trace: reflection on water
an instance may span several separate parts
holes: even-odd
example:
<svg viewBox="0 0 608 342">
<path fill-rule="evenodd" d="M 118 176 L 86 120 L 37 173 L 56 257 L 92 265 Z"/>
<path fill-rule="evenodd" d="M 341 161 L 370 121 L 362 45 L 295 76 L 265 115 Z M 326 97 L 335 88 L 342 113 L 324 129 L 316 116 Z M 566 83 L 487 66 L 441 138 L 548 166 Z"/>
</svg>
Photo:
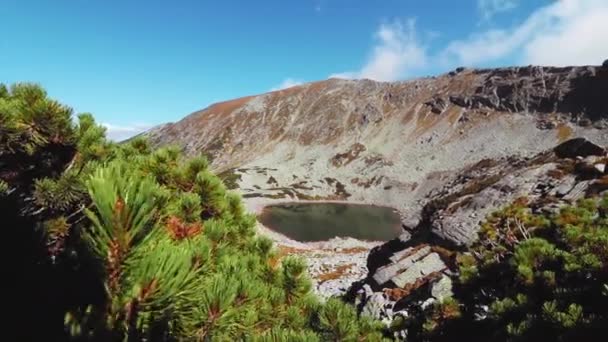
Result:
<svg viewBox="0 0 608 342">
<path fill-rule="evenodd" d="M 400 222 L 398 214 L 392 209 L 384 207 L 336 203 L 291 203 L 269 206 L 265 208 L 259 219 L 262 224 L 292 239 L 299 241 L 321 241 L 330 239 L 334 237 L 353 237 L 361 240 L 380 241 L 387 241 L 399 235 L 400 231 Z"/>
</svg>

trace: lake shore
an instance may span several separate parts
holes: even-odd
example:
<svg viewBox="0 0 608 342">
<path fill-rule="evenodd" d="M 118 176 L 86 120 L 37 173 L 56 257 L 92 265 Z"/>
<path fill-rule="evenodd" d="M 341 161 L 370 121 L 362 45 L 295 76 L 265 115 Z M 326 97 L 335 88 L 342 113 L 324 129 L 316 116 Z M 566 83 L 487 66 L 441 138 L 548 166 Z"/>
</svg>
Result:
<svg viewBox="0 0 608 342">
<path fill-rule="evenodd" d="M 272 239 L 276 244 L 281 254 L 286 256 L 291 255 L 300 256 L 307 261 L 309 273 L 313 282 L 313 287 L 316 293 L 323 299 L 344 294 L 352 283 L 366 277 L 368 272 L 366 265 L 369 250 L 384 243 L 383 241 L 365 241 L 352 238 L 335 238 L 324 241 L 312 242 L 298 242 L 265 226 L 257 220 L 257 232 Z M 290 203 L 334 203 L 372 205 L 368 203 L 343 201 L 278 200 L 265 198 L 247 198 L 243 200 L 248 211 L 256 216 L 262 213 L 265 207 L 272 205 Z"/>
</svg>

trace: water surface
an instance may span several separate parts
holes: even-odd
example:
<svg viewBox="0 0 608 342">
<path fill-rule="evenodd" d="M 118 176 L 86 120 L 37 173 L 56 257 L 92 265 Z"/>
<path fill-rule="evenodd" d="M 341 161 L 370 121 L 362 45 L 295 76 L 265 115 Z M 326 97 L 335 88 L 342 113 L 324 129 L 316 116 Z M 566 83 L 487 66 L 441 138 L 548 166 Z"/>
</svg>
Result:
<svg viewBox="0 0 608 342">
<path fill-rule="evenodd" d="M 269 228 L 295 240 L 304 242 L 328 240 L 335 237 L 352 237 L 360 240 L 379 241 L 387 241 L 399 235 L 401 228 L 399 216 L 394 210 L 390 208 L 367 205 L 361 205 L 337 203 L 290 203 L 267 206 L 259 217 L 260 222 Z"/>
</svg>

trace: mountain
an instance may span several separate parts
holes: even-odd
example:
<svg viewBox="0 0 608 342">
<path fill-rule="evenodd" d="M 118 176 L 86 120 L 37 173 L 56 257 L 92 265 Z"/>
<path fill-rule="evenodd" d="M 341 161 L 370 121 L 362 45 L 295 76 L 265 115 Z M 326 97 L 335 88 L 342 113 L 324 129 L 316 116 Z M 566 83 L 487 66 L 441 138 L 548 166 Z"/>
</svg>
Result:
<svg viewBox="0 0 608 342">
<path fill-rule="evenodd" d="M 449 296 L 475 307 L 468 298 L 475 292 L 452 284 L 462 275 L 460 259 L 488 249 L 493 259 L 497 241 L 530 238 L 528 228 L 510 216 L 506 218 L 507 236 L 502 236 L 504 227 L 489 226 L 486 219 L 503 208 L 516 207 L 515 217 L 555 217 L 564 206 L 576 204 L 578 200 L 608 193 L 608 158 L 605 147 L 608 142 L 608 65 L 560 68 L 535 66 L 477 70 L 460 68 L 441 76 L 391 83 L 362 80 L 331 79 L 216 104 L 174 123 L 164 125 L 146 133 L 156 145 L 177 144 L 189 154 L 207 154 L 228 185 L 241 192 L 250 209 L 256 210 L 275 201 L 308 200 L 334 200 L 367 203 L 392 207 L 400 213 L 403 231 L 400 237 L 382 244 L 353 243 L 352 239 L 331 241 L 318 244 L 297 244 L 261 227 L 263 232 L 272 236 L 287 253 L 303 255 L 307 259 L 317 292 L 324 296 L 342 294 L 363 313 L 381 320 L 389 326 L 398 327 L 405 319 L 429 310 Z M 472 317 L 488 316 L 487 304 L 501 296 L 489 296 Z M 417 328 L 395 328 L 396 339 L 412 334 Z M 499 240 L 488 239 L 488 226 L 496 232 Z M 336 279 L 325 279 L 329 273 Z"/>
<path fill-rule="evenodd" d="M 163 125 L 146 133 L 156 145 L 177 144 L 189 154 L 206 153 L 212 160 L 212 168 L 223 173 L 228 183 L 239 188 L 246 198 L 264 202 L 273 199 L 330 199 L 386 205 L 398 209 L 406 226 L 415 227 L 421 218 L 420 211 L 426 198 L 454 178 L 457 171 L 483 160 L 504 158 L 512 155 L 532 156 L 572 137 L 586 137 L 599 143 L 608 143 L 605 133 L 608 105 L 604 97 L 608 92 L 608 68 L 599 66 L 571 67 L 550 67 L 530 66 L 480 70 L 459 68 L 441 76 L 392 83 L 363 80 L 330 79 L 255 96 L 245 97 L 212 105 L 177 122 Z"/>
</svg>

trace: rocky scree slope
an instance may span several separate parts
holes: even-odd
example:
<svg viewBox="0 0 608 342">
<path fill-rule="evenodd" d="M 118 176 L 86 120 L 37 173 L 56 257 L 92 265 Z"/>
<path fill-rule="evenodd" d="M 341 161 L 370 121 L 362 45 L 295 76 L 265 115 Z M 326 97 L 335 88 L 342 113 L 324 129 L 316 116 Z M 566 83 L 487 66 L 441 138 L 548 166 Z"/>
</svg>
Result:
<svg viewBox="0 0 608 342">
<path fill-rule="evenodd" d="M 487 216 L 510 204 L 519 202 L 524 203 L 533 213 L 556 214 L 563 205 L 573 204 L 579 199 L 605 195 L 608 190 L 608 155 L 605 148 L 582 138 L 576 138 L 567 141 L 550 150 L 528 157 L 513 156 L 491 160 L 485 159 L 464 169 L 452 180 L 434 192 L 423 206 L 420 223 L 411 229 L 405 230 L 401 236 L 371 250 L 367 261 L 368 275 L 364 280 L 354 283 L 346 298 L 356 304 L 362 313 L 384 321 L 388 325 L 399 317 L 407 317 L 410 312 L 427 308 L 435 302 L 452 296 L 452 281 L 458 274 L 456 258 L 458 252 L 466 252 L 468 246 L 476 240 L 476 235 Z"/>
<path fill-rule="evenodd" d="M 174 123 L 165 124 L 146 133 L 155 144 L 180 144 L 188 154 L 206 153 L 212 160 L 212 165 L 232 188 L 238 188 L 248 202 L 264 203 L 276 200 L 346 200 L 394 207 L 400 211 L 405 227 L 415 227 L 420 223 L 423 204 L 454 180 L 459 171 L 483 160 L 497 160 L 511 156 L 532 156 L 572 137 L 586 137 L 603 144 L 608 142 L 605 128 L 608 111 L 608 68 L 599 66 L 554 68 L 530 66 L 526 67 L 474 70 L 461 68 L 441 76 L 391 83 L 357 80 L 331 79 L 216 104 Z M 434 230 L 460 243 L 465 243 L 471 238 L 448 222 Z"/>
</svg>

